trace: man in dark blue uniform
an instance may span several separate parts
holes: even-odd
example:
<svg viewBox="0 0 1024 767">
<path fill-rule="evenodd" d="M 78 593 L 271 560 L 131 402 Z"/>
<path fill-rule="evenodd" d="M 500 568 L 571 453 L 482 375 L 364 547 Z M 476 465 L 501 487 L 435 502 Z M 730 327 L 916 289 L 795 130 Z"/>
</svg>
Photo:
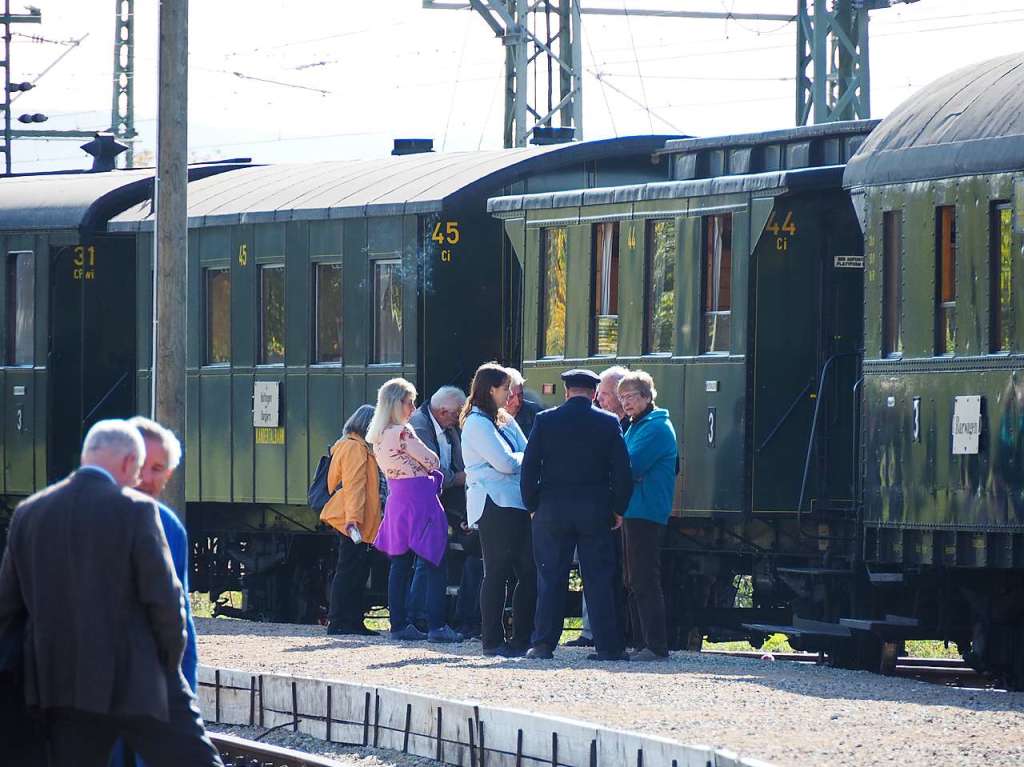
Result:
<svg viewBox="0 0 1024 767">
<path fill-rule="evenodd" d="M 521 486 L 524 502 L 533 515 L 533 545 L 538 574 L 538 594 L 535 628 L 528 657 L 550 659 L 562 632 L 569 571 L 574 548 L 578 548 L 585 594 L 597 652 L 589 657 L 593 660 L 629 660 L 624 651 L 622 630 L 618 623 L 614 601 L 615 551 L 612 530 L 620 524 L 634 485 L 628 455 L 617 419 L 592 405 L 600 378 L 590 370 L 571 370 L 561 375 L 566 387 L 565 404 L 537 415 L 522 463 Z"/>
</svg>

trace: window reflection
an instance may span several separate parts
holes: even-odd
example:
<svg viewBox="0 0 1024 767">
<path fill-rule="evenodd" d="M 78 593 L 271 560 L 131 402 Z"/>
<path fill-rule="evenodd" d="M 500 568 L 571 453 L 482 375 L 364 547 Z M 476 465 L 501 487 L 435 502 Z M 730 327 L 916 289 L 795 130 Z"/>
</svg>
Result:
<svg viewBox="0 0 1024 767">
<path fill-rule="evenodd" d="M 731 339 L 731 304 L 732 218 L 731 214 L 704 216 L 703 318 L 702 349 L 703 353 L 721 353 L 730 351 Z"/>
<path fill-rule="evenodd" d="M 953 354 L 955 350 L 956 331 L 956 225 L 955 206 L 941 206 L 936 210 L 936 272 L 936 354 Z"/>
<path fill-rule="evenodd" d="M 1015 347 L 1014 276 L 1012 209 L 1010 203 L 996 203 L 993 207 L 992 217 L 991 276 L 991 350 L 995 352 L 1006 352 L 1013 351 Z"/>
<path fill-rule="evenodd" d="M 342 329 L 342 265 L 334 263 L 321 263 L 316 265 L 315 276 L 315 352 L 314 359 L 316 363 L 340 363 L 342 359 L 341 333 Z"/>
<path fill-rule="evenodd" d="M 902 211 L 886 211 L 883 215 L 883 294 L 882 330 L 883 336 L 882 355 L 888 356 L 901 354 L 903 350 L 902 327 L 902 287 L 901 283 L 902 271 Z"/>
<path fill-rule="evenodd" d="M 230 306 L 231 288 L 230 273 L 228 269 L 210 269 L 205 270 L 206 336 L 205 364 L 227 364 L 230 360 Z"/>
<path fill-rule="evenodd" d="M 261 304 L 260 323 L 260 364 L 283 364 L 285 360 L 285 271 L 283 265 L 260 267 Z"/>
<path fill-rule="evenodd" d="M 566 267 L 567 229 L 563 227 L 543 228 L 541 235 L 541 245 L 542 257 L 540 282 L 542 291 L 541 302 L 542 312 L 540 325 L 541 331 L 541 357 L 564 357 L 566 337 Z"/>
<path fill-rule="evenodd" d="M 390 260 L 377 260 L 373 262 L 373 362 L 379 364 L 396 364 L 402 362 L 402 339 L 403 317 L 401 271 L 401 261 L 397 259 Z"/>
<path fill-rule="evenodd" d="M 34 294 L 35 290 L 34 269 L 34 258 L 32 252 L 17 252 L 8 254 L 6 274 L 6 358 L 7 364 L 31 366 L 34 362 Z"/>
<path fill-rule="evenodd" d="M 619 232 L 619 223 L 597 223 L 593 229 L 593 277 L 591 347 L 591 354 L 606 356 L 616 354 L 618 349 L 618 320 Z"/>
<path fill-rule="evenodd" d="M 676 227 L 673 219 L 649 221 L 646 240 L 645 329 L 644 353 L 669 353 L 673 352 L 675 308 L 674 272 L 676 249 Z"/>
</svg>

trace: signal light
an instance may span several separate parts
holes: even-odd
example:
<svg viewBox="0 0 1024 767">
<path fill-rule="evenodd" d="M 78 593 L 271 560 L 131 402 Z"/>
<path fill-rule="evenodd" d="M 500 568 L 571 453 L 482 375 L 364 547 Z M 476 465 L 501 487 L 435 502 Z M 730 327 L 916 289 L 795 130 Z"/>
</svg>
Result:
<svg viewBox="0 0 1024 767">
<path fill-rule="evenodd" d="M 33 114 L 22 114 L 17 118 L 19 122 L 25 124 L 46 122 L 49 118 L 45 115 L 40 113 L 35 113 Z"/>
</svg>

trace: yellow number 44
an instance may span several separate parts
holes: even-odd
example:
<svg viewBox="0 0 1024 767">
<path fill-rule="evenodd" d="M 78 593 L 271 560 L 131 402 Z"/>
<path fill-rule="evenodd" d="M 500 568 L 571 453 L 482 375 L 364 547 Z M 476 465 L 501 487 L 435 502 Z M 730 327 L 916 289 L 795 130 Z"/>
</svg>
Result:
<svg viewBox="0 0 1024 767">
<path fill-rule="evenodd" d="M 780 233 L 790 235 L 794 235 L 798 232 L 793 219 L 792 211 L 787 211 L 783 224 L 780 226 L 777 221 L 774 210 L 770 215 L 769 220 L 765 228 L 770 233 L 778 237 Z"/>
<path fill-rule="evenodd" d="M 448 243 L 452 245 L 457 244 L 460 240 L 459 224 L 455 221 L 451 221 L 445 222 L 445 226 L 443 231 L 441 222 L 440 221 L 435 224 L 431 237 L 432 240 L 440 244 Z"/>
</svg>

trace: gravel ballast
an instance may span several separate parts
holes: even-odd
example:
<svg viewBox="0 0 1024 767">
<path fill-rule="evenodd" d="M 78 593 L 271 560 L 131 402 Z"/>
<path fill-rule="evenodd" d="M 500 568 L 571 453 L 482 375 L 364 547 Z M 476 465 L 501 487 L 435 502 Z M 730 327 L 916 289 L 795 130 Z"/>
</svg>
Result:
<svg viewBox="0 0 1024 767">
<path fill-rule="evenodd" d="M 561 647 L 551 662 L 481 657 L 479 642 L 454 645 L 392 643 L 382 638 L 328 637 L 322 627 L 197 618 L 200 662 L 213 666 L 395 687 L 414 692 L 566 717 L 735 751 L 782 765 L 846 765 L 897 764 L 901 767 L 958 764 L 1021 765 L 1024 761 L 1024 693 L 951 688 L 912 680 L 799 664 L 676 652 L 669 663 L 601 663 L 586 661 L 587 650 Z"/>
<path fill-rule="evenodd" d="M 252 727 L 211 725 L 207 728 L 214 733 L 221 733 L 251 740 L 258 740 L 262 743 L 295 750 L 336 761 L 339 767 L 444 767 L 439 762 L 429 759 L 370 748 L 360 748 L 331 743 L 299 733 L 283 730 L 268 732 Z"/>
</svg>

